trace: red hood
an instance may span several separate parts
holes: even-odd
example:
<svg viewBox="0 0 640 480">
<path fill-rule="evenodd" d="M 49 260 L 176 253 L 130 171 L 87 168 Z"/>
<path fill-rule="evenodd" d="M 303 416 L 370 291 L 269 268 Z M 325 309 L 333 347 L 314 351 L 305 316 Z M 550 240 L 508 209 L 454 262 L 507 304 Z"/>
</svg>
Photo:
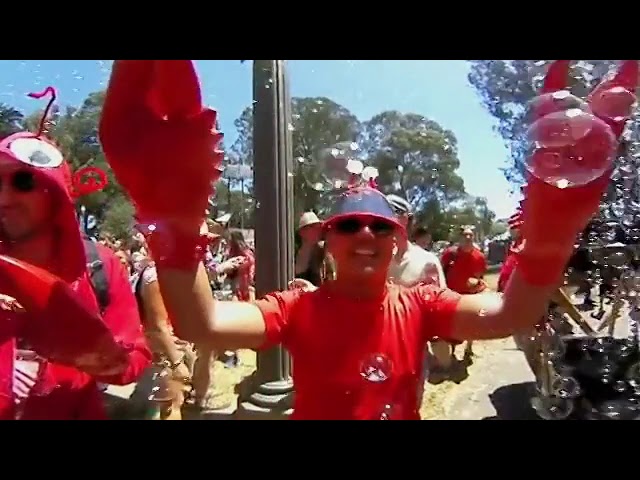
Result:
<svg viewBox="0 0 640 480">
<path fill-rule="evenodd" d="M 55 213 L 52 219 L 53 227 L 56 231 L 57 250 L 60 258 L 64 259 L 60 266 L 64 271 L 57 272 L 61 278 L 71 283 L 81 277 L 86 271 L 86 260 L 80 227 L 77 219 L 72 189 L 72 178 L 70 169 L 57 147 L 49 140 L 44 137 L 28 132 L 21 132 L 12 135 L 0 141 L 0 163 L 14 163 L 24 169 L 31 171 L 37 179 L 49 188 L 56 203 Z M 6 241 L 0 228 L 0 249 L 5 250 L 1 244 Z"/>
</svg>

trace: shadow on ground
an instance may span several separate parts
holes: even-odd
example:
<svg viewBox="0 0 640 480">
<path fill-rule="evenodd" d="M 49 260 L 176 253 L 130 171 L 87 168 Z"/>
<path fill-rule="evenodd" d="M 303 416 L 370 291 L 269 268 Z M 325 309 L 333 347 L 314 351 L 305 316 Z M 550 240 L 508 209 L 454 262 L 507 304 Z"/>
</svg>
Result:
<svg viewBox="0 0 640 480">
<path fill-rule="evenodd" d="M 449 369 L 446 373 L 434 372 L 429 373 L 427 366 L 429 359 L 426 360 L 425 365 L 425 369 L 427 372 L 427 381 L 432 385 L 437 385 L 442 383 L 445 381 L 449 381 L 456 384 L 460 384 L 469 377 L 469 368 L 473 363 L 473 356 L 465 355 L 462 359 L 454 358 Z"/>
<path fill-rule="evenodd" d="M 534 386 L 534 382 L 525 382 L 527 383 L 513 384 L 499 388 L 489 395 L 490 400 L 496 411 L 496 415 L 494 416 L 483 418 L 483 420 L 540 420 L 531 406 L 530 401 Z"/>
</svg>

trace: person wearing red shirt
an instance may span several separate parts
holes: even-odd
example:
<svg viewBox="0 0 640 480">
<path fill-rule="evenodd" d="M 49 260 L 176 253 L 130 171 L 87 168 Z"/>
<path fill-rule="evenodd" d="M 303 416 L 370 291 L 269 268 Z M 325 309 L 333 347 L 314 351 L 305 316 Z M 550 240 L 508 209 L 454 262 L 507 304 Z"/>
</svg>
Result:
<svg viewBox="0 0 640 480">
<path fill-rule="evenodd" d="M 255 302 L 217 302 L 213 297 L 202 260 L 202 241 L 198 233 L 213 181 L 220 177 L 216 169 L 224 155 L 215 149 L 221 138 L 216 129 L 216 112 L 203 107 L 198 80 L 192 62 L 184 60 L 164 61 L 117 60 L 114 64 L 99 129 L 104 152 L 119 181 L 135 201 L 140 216 L 152 223 L 148 244 L 157 259 L 159 286 L 179 337 L 217 349 L 266 348 L 281 343 L 292 353 L 295 391 L 294 419 L 419 419 L 416 390 L 425 343 L 434 336 L 456 340 L 501 338 L 534 325 L 546 310 L 548 300 L 559 284 L 576 236 L 596 210 L 609 179 L 607 174 L 581 187 L 559 189 L 531 177 L 527 189 L 526 245 L 504 294 L 466 295 L 432 286 L 402 287 L 388 284 L 387 275 L 398 240 L 407 236 L 383 194 L 372 188 L 354 187 L 338 196 L 324 224 L 326 248 L 336 264 L 336 276 L 312 292 L 290 291 L 272 293 Z M 148 189 L 149 174 L 157 184 Z"/>
<path fill-rule="evenodd" d="M 462 228 L 460 235 L 460 239 L 457 245 L 447 248 L 443 253 L 441 259 L 448 287 L 457 292 L 463 294 L 471 294 L 478 293 L 485 289 L 486 285 L 483 280 L 487 268 L 485 256 L 479 248 L 473 243 L 474 233 L 471 228 Z"/>
<path fill-rule="evenodd" d="M 134 382 L 150 363 L 151 356 L 142 331 L 137 306 L 125 271 L 114 253 L 100 244 L 94 245 L 99 259 L 89 265 L 91 269 L 100 268 L 108 286 L 108 303 L 102 306 L 91 280 L 85 249 L 89 240 L 83 238 L 77 219 L 74 197 L 83 191 L 83 184 L 71 172 L 60 151 L 40 133 L 21 132 L 0 140 L 0 255 L 13 257 L 10 262 L 4 257 L 0 288 L 5 300 L 0 316 L 0 419 L 47 419 L 62 420 L 107 418 L 102 395 L 96 382 L 123 385 Z M 38 282 L 47 282 L 52 272 L 58 280 L 41 289 Z M 102 355 L 100 344 L 109 346 L 112 353 Z M 24 261 L 41 269 L 26 269 Z"/>
<path fill-rule="evenodd" d="M 460 239 L 457 245 L 448 248 L 443 252 L 441 260 L 448 288 L 462 294 L 475 294 L 484 291 L 487 286 L 483 279 L 487 267 L 485 257 L 481 250 L 474 244 L 474 233 L 471 227 L 463 227 L 460 232 Z M 433 343 L 434 355 L 438 361 L 438 365 L 434 369 L 437 374 L 448 375 L 448 369 L 455 357 L 456 343 L 451 344 L 441 341 Z M 472 341 L 468 341 L 465 348 L 464 358 L 469 359 L 473 356 Z"/>
</svg>

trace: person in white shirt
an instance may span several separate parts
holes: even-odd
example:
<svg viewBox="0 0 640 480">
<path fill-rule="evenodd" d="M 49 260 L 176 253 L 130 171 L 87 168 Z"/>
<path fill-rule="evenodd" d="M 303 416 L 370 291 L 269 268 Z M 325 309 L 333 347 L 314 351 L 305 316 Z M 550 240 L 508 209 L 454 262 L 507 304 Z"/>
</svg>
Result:
<svg viewBox="0 0 640 480">
<path fill-rule="evenodd" d="M 435 285 L 446 289 L 446 280 L 440 260 L 436 255 L 406 240 L 402 242 L 399 241 L 395 258 L 392 260 L 388 276 L 392 282 L 409 288 L 422 283 Z M 431 353 L 427 352 L 427 367 L 430 372 L 440 374 L 449 370 L 452 360 L 449 345 L 445 342 L 434 340 L 431 344 Z M 397 195 L 391 194 L 386 196 L 393 209 L 399 222 L 405 227 L 408 232 L 412 230 L 413 217 L 412 206 L 407 200 Z M 421 398 L 423 391 L 422 382 L 418 394 Z"/>
<path fill-rule="evenodd" d="M 412 287 L 421 283 L 436 285 L 445 288 L 446 282 L 442 266 L 437 256 L 406 240 L 399 243 L 397 252 L 389 271 L 389 278 L 395 283 L 408 287 Z M 397 195 L 390 194 L 387 198 L 397 216 L 400 223 L 409 231 L 412 227 L 413 219 L 412 207 L 408 201 Z"/>
</svg>

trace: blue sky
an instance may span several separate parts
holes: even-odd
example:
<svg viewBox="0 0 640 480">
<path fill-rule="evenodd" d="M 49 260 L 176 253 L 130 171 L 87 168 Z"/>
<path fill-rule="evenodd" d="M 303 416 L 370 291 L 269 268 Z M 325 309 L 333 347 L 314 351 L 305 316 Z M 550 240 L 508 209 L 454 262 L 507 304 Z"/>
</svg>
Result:
<svg viewBox="0 0 640 480">
<path fill-rule="evenodd" d="M 492 130 L 493 120 L 483 108 L 474 90 L 467 82 L 468 68 L 466 62 L 458 60 L 295 60 L 289 62 L 292 96 L 326 96 L 345 106 L 363 121 L 384 110 L 419 113 L 434 120 L 454 132 L 459 141 L 460 173 L 469 194 L 487 197 L 490 206 L 501 218 L 511 214 L 515 204 L 509 193 L 509 186 L 499 168 L 505 165 L 507 153 L 502 141 Z M 7 103 L 27 112 L 40 107 L 40 103 L 26 98 L 24 93 L 41 90 L 50 84 L 58 88 L 61 104 L 79 104 L 88 93 L 104 88 L 108 79 L 110 60 L 0 60 L 0 102 Z M 206 103 L 218 109 L 227 144 L 231 144 L 235 136 L 234 120 L 251 101 L 251 62 L 242 64 L 237 60 L 197 60 L 197 67 L 201 76 Z"/>
</svg>

